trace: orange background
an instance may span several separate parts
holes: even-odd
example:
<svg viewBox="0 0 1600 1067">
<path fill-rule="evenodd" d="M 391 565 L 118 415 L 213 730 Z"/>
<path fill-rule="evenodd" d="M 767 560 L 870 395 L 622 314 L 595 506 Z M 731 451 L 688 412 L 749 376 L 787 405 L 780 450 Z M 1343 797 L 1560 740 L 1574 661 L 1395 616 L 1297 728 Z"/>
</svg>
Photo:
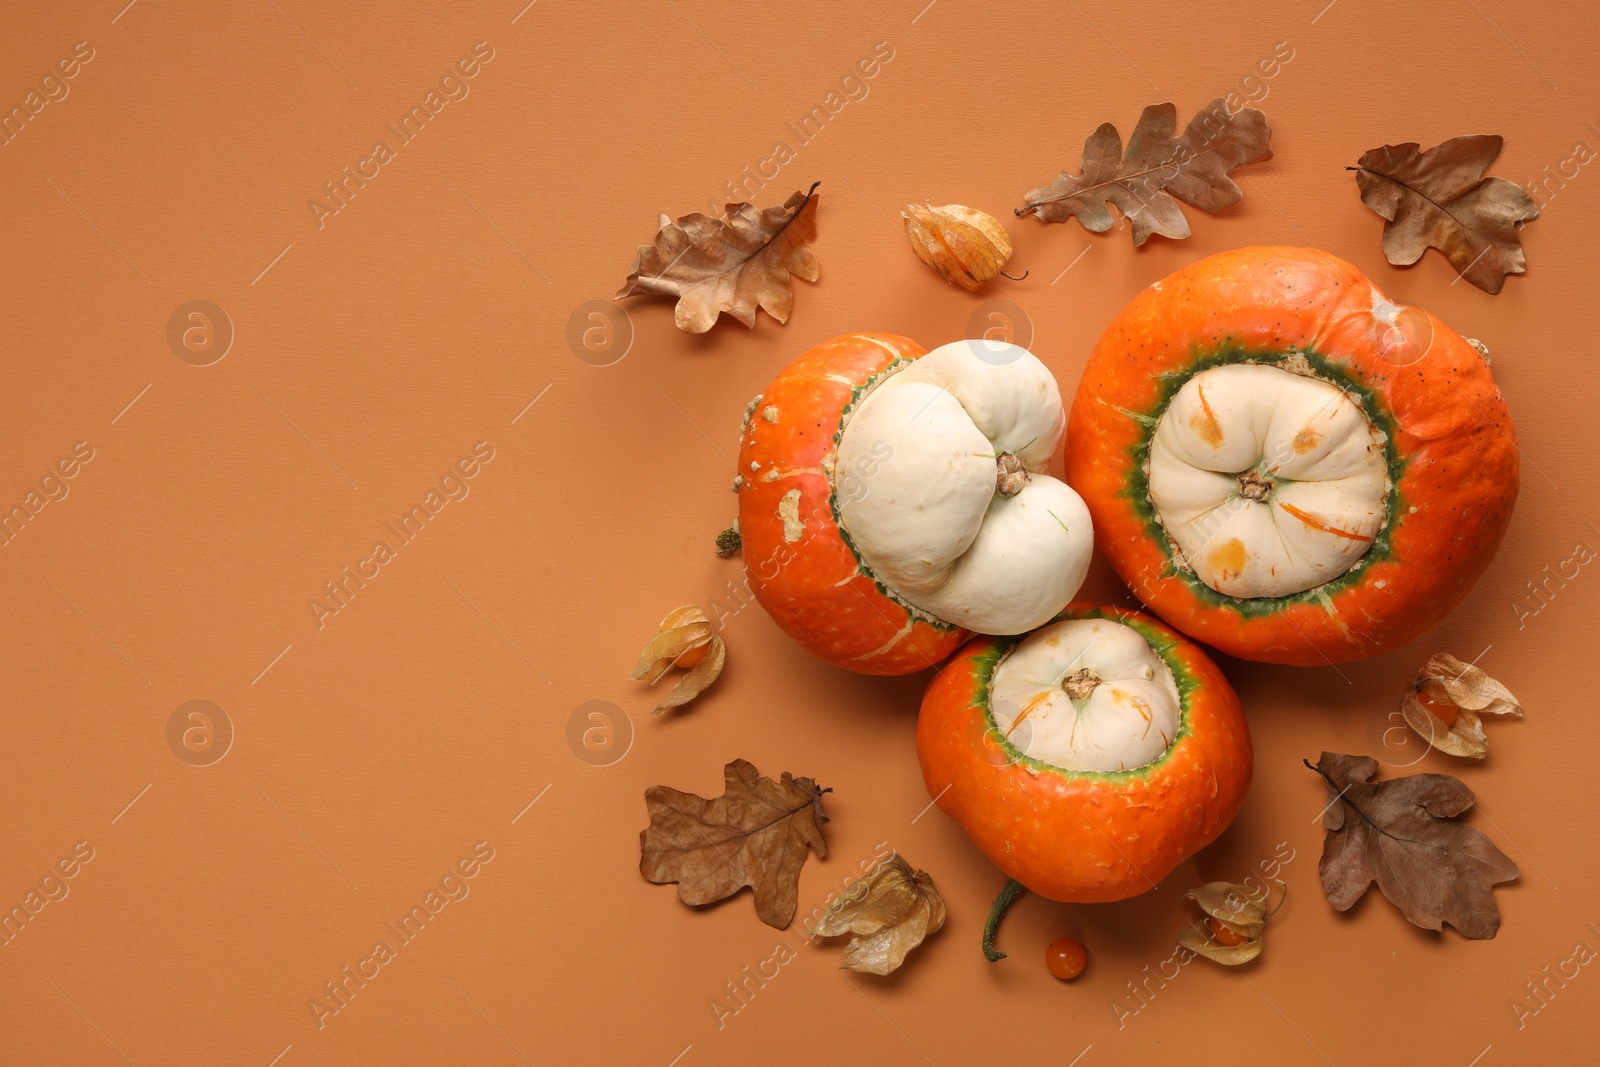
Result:
<svg viewBox="0 0 1600 1067">
<path fill-rule="evenodd" d="M 80 840 L 94 855 L 0 952 L 0 1059 L 9 1064 L 727 1064 L 766 1060 L 946 1065 L 1023 1056 L 1051 1063 L 1567 1063 L 1589 1058 L 1600 976 L 1587 966 L 1519 1015 L 1512 1001 L 1600 937 L 1592 821 L 1600 795 L 1583 726 L 1600 578 L 1585 569 L 1532 615 L 1527 584 L 1600 537 L 1595 464 L 1583 442 L 1597 405 L 1591 320 L 1600 171 L 1547 186 L 1543 215 L 1524 232 L 1531 268 L 1495 298 L 1461 283 L 1438 252 L 1406 271 L 1388 266 L 1347 166 L 1377 144 L 1499 131 L 1507 144 L 1492 173 L 1529 184 L 1599 140 L 1592 7 L 1488 0 L 986 5 L 958 0 L 747 6 L 692 0 L 364 5 L 104 2 L 10 4 L 0 40 L 0 106 L 19 105 L 81 40 L 94 55 L 1 150 L 0 506 L 17 506 L 80 440 L 94 453 L 0 552 L 5 735 L 0 783 L 0 907 L 19 906 Z M 1524 490 L 1505 548 L 1465 605 L 1417 646 L 1334 671 L 1224 664 L 1252 720 L 1259 764 L 1252 799 L 1230 832 L 1146 897 L 1078 908 L 1024 897 L 1001 934 L 1008 961 L 984 963 L 977 937 L 1000 876 L 926 799 L 910 745 L 922 679 L 859 678 L 807 658 L 753 606 L 726 620 L 731 665 L 705 699 L 664 720 L 627 671 L 661 614 L 682 602 L 726 605 L 740 566 L 710 552 L 735 507 L 728 489 L 741 409 L 790 358 L 822 339 L 857 328 L 901 332 L 933 347 L 1006 308 L 1069 392 L 1100 329 L 1135 292 L 1186 262 L 1225 247 L 1309 243 L 1353 260 L 1387 291 L 1488 342 L 1524 446 Z M 1523 869 L 1497 896 L 1505 925 L 1490 943 L 1416 930 L 1374 891 L 1346 916 L 1331 911 L 1317 885 L 1322 784 L 1299 763 L 1324 749 L 1381 755 L 1393 777 L 1418 758 L 1386 716 L 1428 653 L 1480 654 L 1525 702 L 1526 722 L 1489 724 L 1492 755 L 1482 766 L 1428 754 L 1414 767 L 1460 775 L 1483 801 L 1471 816 Z M 835 951 L 759 924 L 747 895 L 695 912 L 636 873 L 645 787 L 656 782 L 714 795 L 731 757 L 829 785 L 829 857 L 803 869 L 802 917 L 887 841 L 935 877 L 950 906 L 949 924 L 888 981 L 836 970 Z M 1144 104 L 1173 99 L 1182 117 L 1229 91 L 1257 99 L 1273 123 L 1275 160 L 1239 172 L 1245 199 L 1177 243 L 1011 218 L 1022 193 L 1077 163 L 1084 136 L 1105 119 L 1127 132 Z M 608 302 L 661 213 L 701 210 L 783 141 L 795 155 L 753 198 L 765 206 L 821 178 L 819 284 L 798 284 L 792 321 L 679 334 L 665 299 L 615 304 L 590 350 L 568 340 L 588 301 Z M 1289 854 L 1290 897 L 1257 964 L 1232 972 L 1195 960 L 1130 1017 L 1128 985 L 1170 956 L 1191 884 L 1244 877 Z M 971 296 L 945 285 L 909 252 L 896 213 L 921 198 L 978 206 L 1006 220 L 1028 279 Z M 494 858 L 322 1027 L 308 1006 L 481 841 Z M 493 58 L 321 228 L 309 202 L 374 145 L 482 40 Z M 386 531 L 481 442 L 494 453 L 412 544 Z M 883 40 L 894 56 L 808 144 L 788 130 Z M 236 736 L 218 751 L 168 744 L 169 720 L 191 699 L 220 706 Z M 321 627 L 307 602 L 382 539 L 396 555 Z M 196 298 L 221 307 L 235 335 L 219 362 L 201 334 L 169 347 L 168 318 Z M 798 954 L 720 1026 L 709 1002 L 783 943 Z M 1044 973 L 1042 944 L 1069 932 L 1089 945 L 1089 972 L 1069 987 Z M 568 723 L 587 701 L 611 703 L 612 749 L 570 743 Z M 1282 41 L 1294 52 L 1269 81 L 1245 80 Z M 1126 601 L 1102 566 L 1085 593 Z"/>
</svg>

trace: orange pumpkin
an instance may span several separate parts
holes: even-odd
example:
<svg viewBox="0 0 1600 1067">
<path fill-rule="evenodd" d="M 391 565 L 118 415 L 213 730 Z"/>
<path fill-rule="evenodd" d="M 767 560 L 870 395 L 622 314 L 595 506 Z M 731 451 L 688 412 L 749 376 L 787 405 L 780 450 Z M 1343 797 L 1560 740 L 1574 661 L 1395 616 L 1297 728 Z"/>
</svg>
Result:
<svg viewBox="0 0 1600 1067">
<path fill-rule="evenodd" d="M 1313 248 L 1245 248 L 1205 258 L 1148 287 L 1117 316 L 1093 351 L 1073 403 L 1066 447 L 1067 480 L 1089 504 L 1100 549 L 1136 596 L 1178 630 L 1236 657 L 1311 666 L 1356 660 L 1405 644 L 1435 624 L 1465 596 L 1503 539 L 1519 487 L 1518 449 L 1509 413 L 1480 350 L 1428 312 L 1391 302 L 1352 265 Z"/>
<path fill-rule="evenodd" d="M 885 334 L 855 334 L 834 339 L 803 354 L 751 403 L 745 414 L 735 489 L 739 495 L 739 530 L 748 580 L 755 597 L 783 629 L 817 656 L 867 674 L 896 675 L 914 672 L 939 663 L 969 635 L 963 630 L 916 617 L 909 608 L 893 600 L 859 569 L 859 562 L 840 534 L 833 510 L 831 481 L 822 464 L 833 453 L 842 418 L 858 389 L 899 361 L 916 359 L 927 351 L 908 338 Z M 758 412 L 765 407 L 804 413 L 806 417 L 768 423 Z M 783 469 L 800 472 L 781 480 L 761 478 L 762 472 Z"/>
<path fill-rule="evenodd" d="M 1054 377 L 1032 354 L 1014 345 L 959 341 L 928 353 L 906 337 L 854 333 L 819 345 L 789 365 L 745 411 L 734 490 L 739 495 L 739 530 L 750 588 L 778 624 L 811 652 L 839 666 L 869 674 L 900 675 L 934 666 L 957 648 L 970 632 L 1022 632 L 1045 621 L 1072 598 L 1083 579 L 1094 544 L 1087 510 L 1070 487 L 1044 473 L 1065 431 L 1065 415 Z"/>
<path fill-rule="evenodd" d="M 915 742 L 926 788 L 940 808 L 963 826 L 976 846 L 1012 879 L 1038 894 L 1067 903 L 1123 900 L 1153 888 L 1181 862 L 1215 839 L 1240 811 L 1252 776 L 1253 749 L 1237 695 L 1202 649 L 1143 613 L 1073 603 L 1053 622 L 1022 638 L 974 638 L 944 665 L 924 693 Z"/>
</svg>

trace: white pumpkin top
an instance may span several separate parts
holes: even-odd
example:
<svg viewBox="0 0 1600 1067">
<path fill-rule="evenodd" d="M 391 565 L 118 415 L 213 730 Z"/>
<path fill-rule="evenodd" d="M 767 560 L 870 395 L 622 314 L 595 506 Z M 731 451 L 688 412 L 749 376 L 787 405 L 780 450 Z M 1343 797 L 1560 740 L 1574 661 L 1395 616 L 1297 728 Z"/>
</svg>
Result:
<svg viewBox="0 0 1600 1067">
<path fill-rule="evenodd" d="M 866 566 L 903 601 L 938 619 L 985 634 L 1020 634 L 1050 619 L 1070 601 L 1085 577 L 1092 549 L 1092 524 L 1084 503 L 1066 484 L 1043 473 L 1060 444 L 1066 423 L 1056 380 L 1035 356 L 1016 345 L 959 341 L 934 350 L 881 382 L 867 394 L 847 421 L 837 451 L 835 471 L 874 471 L 859 493 L 837 495 L 842 523 Z"/>
<path fill-rule="evenodd" d="M 1069 770 L 1102 772 L 1137 769 L 1152 762 L 1165 752 L 1177 735 L 1181 716 L 1181 699 L 1167 664 L 1134 628 L 1106 618 L 1055 622 L 1027 636 L 996 668 L 991 681 L 990 706 L 995 724 L 1013 745 L 1029 757 Z"/>
<path fill-rule="evenodd" d="M 1383 440 L 1354 399 L 1327 381 L 1266 364 L 1228 364 L 1205 370 L 1186 381 L 1162 415 L 1154 433 L 1149 460 L 1149 495 L 1159 520 L 1195 575 L 1211 589 L 1238 598 L 1279 597 L 1306 591 L 1344 574 L 1365 554 L 1383 525 L 1388 490 Z"/>
</svg>

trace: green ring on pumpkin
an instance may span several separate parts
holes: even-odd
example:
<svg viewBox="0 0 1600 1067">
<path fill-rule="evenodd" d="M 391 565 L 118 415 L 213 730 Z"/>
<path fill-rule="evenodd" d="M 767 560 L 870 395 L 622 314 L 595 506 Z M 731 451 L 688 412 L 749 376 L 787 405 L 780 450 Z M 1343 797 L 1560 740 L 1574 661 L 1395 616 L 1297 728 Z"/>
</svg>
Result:
<svg viewBox="0 0 1600 1067">
<path fill-rule="evenodd" d="M 975 675 L 982 701 L 986 732 L 993 737 L 1010 762 L 1040 773 L 1053 772 L 1069 780 L 1083 779 L 1115 784 L 1146 777 L 1170 758 L 1182 741 L 1192 735 L 1190 727 L 1190 696 L 1200 689 L 1200 683 L 1176 654 L 1181 640 L 1162 633 L 1144 621 L 1119 615 L 1114 608 L 1095 607 L 1056 615 L 1046 626 L 1062 621 L 1105 619 L 1134 629 L 1161 658 L 1171 673 L 1180 698 L 1180 715 L 1177 731 L 1166 749 L 1154 760 L 1139 767 L 1118 771 L 1078 771 L 1045 762 L 1026 755 L 1009 742 L 994 720 L 992 709 L 992 680 L 994 672 L 1005 658 L 1027 635 L 991 638 L 994 646 L 974 658 Z"/>
<path fill-rule="evenodd" d="M 1398 427 L 1390 413 L 1378 403 L 1374 390 L 1348 375 L 1343 365 L 1310 349 L 1267 351 L 1226 344 L 1208 352 L 1196 351 L 1192 363 L 1182 372 L 1158 376 L 1160 391 L 1152 414 L 1144 414 L 1120 409 L 1142 427 L 1139 439 L 1129 450 L 1133 461 L 1123 493 L 1168 561 L 1163 576 L 1179 577 L 1200 601 L 1211 606 L 1229 607 L 1248 619 L 1268 616 L 1300 604 L 1316 604 L 1330 610 L 1332 598 L 1351 585 L 1358 584 L 1369 565 L 1391 559 L 1392 534 L 1405 515 L 1400 483 L 1408 462 L 1399 452 L 1396 442 Z M 1357 402 L 1370 423 L 1384 435 L 1386 472 L 1389 483 L 1385 520 L 1366 551 L 1345 573 L 1320 585 L 1283 597 L 1237 598 L 1220 592 L 1201 581 L 1192 570 L 1175 566 L 1173 546 L 1150 501 L 1147 468 L 1155 430 L 1177 392 L 1195 375 L 1218 366 L 1246 363 L 1268 366 L 1298 374 L 1283 365 L 1300 358 L 1316 373 L 1311 376 L 1337 388 Z"/>
<path fill-rule="evenodd" d="M 963 628 L 939 618 L 910 603 L 880 580 L 860 554 L 842 519 L 833 469 L 823 472 L 829 487 L 829 503 L 830 513 L 841 540 L 856 562 L 859 572 L 873 582 L 875 587 L 884 597 L 905 610 L 911 619 L 923 622 L 940 631 L 959 631 Z M 882 381 L 916 361 L 898 356 L 859 385 L 852 386 L 851 397 L 841 410 L 839 422 L 832 436 L 833 455 L 836 455 L 848 420 L 865 396 Z"/>
</svg>

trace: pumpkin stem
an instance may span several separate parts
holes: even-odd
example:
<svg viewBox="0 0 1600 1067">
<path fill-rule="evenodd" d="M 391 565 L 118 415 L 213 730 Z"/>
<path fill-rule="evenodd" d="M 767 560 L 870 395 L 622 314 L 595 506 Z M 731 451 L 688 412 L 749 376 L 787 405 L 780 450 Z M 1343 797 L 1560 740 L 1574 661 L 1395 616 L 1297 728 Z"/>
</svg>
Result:
<svg viewBox="0 0 1600 1067">
<path fill-rule="evenodd" d="M 1237 482 L 1240 494 L 1247 499 L 1257 502 L 1265 501 L 1275 487 L 1273 482 L 1256 471 L 1252 470 L 1238 476 Z"/>
<path fill-rule="evenodd" d="M 1272 910 L 1264 915 L 1262 921 L 1265 921 L 1273 917 L 1282 907 L 1286 903 L 1289 891 L 1287 884 L 1282 879 L 1273 879 L 1283 888 L 1283 894 L 1278 903 Z"/>
<path fill-rule="evenodd" d="M 984 929 L 982 945 L 985 957 L 991 962 L 996 962 L 1007 957 L 1005 953 L 997 951 L 994 947 L 994 938 L 1001 919 L 1019 895 L 1026 891 L 1025 887 L 1015 879 L 1010 879 L 1001 889 L 992 906 L 991 912 Z"/>
<path fill-rule="evenodd" d="M 1067 676 L 1062 683 L 1062 688 L 1072 700 L 1082 700 L 1087 699 L 1094 689 L 1102 682 L 1101 678 L 1088 668 L 1084 667 Z"/>
<path fill-rule="evenodd" d="M 1016 495 L 1030 480 L 1026 467 L 1020 459 L 1010 452 L 1002 452 L 997 457 L 997 474 L 996 489 L 1002 496 L 1009 497 Z"/>
<path fill-rule="evenodd" d="M 742 546 L 742 539 L 736 524 L 720 532 L 716 538 L 716 549 L 719 556 L 728 557 L 739 551 Z"/>
</svg>

